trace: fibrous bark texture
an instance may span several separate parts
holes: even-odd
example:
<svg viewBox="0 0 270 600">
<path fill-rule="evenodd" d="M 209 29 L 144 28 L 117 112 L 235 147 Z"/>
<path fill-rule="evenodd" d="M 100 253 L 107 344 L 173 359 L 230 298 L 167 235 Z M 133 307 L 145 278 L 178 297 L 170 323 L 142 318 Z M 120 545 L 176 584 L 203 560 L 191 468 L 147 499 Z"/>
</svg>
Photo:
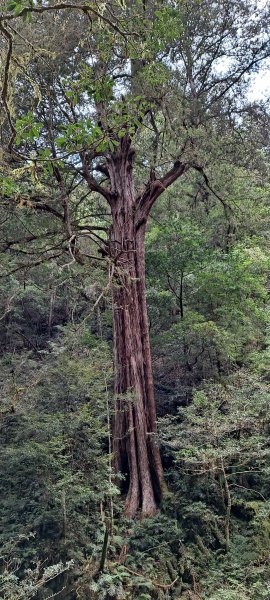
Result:
<svg viewBox="0 0 270 600">
<path fill-rule="evenodd" d="M 110 180 L 110 190 L 102 188 L 89 173 L 86 162 L 84 162 L 84 175 L 91 190 L 101 193 L 109 203 L 112 217 L 112 223 L 106 251 L 112 261 L 114 278 L 113 285 L 114 360 L 115 382 L 115 407 L 113 431 L 113 446 L 116 470 L 125 474 L 128 487 L 126 502 L 126 514 L 132 519 L 139 510 L 144 515 L 153 515 L 166 489 L 157 438 L 156 410 L 154 392 L 146 298 L 145 283 L 145 235 L 147 220 L 152 206 L 161 193 L 187 170 L 188 165 L 176 160 L 172 168 L 163 176 L 158 178 L 153 171 L 147 184 L 139 195 L 135 195 L 133 181 L 132 166 L 134 154 L 128 132 L 121 140 L 116 151 L 107 157 L 107 166 L 100 166 Z"/>
<path fill-rule="evenodd" d="M 136 201 L 134 193 L 132 177 L 132 153 L 128 152 L 109 161 L 109 170 L 113 196 L 112 211 L 112 225 L 109 242 L 109 252 L 114 264 L 113 309 L 114 338 L 115 408 L 113 434 L 113 445 L 116 469 L 128 475 L 128 490 L 126 500 L 126 514 L 133 518 L 140 508 L 143 515 L 151 515 L 155 513 L 165 487 L 159 449 L 156 438 L 157 428 L 147 311 L 145 287 L 145 232 L 147 216 Z"/>
</svg>

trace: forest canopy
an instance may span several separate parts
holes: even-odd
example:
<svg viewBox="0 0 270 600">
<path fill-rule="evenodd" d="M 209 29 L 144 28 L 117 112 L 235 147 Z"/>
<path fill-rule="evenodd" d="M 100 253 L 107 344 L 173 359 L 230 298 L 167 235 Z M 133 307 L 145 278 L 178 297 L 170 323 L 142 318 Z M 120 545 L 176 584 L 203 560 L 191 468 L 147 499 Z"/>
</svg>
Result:
<svg viewBox="0 0 270 600">
<path fill-rule="evenodd" d="M 269 93 L 257 101 L 255 83 L 270 65 L 270 8 L 267 2 L 219 0 L 120 0 L 100 2 L 41 0 L 2 0 L 0 18 L 1 124 L 0 173 L 0 258 L 1 466 L 0 591 L 5 600 L 60 598 L 64 600 L 266 600 L 270 599 L 269 346 L 269 198 Z"/>
</svg>

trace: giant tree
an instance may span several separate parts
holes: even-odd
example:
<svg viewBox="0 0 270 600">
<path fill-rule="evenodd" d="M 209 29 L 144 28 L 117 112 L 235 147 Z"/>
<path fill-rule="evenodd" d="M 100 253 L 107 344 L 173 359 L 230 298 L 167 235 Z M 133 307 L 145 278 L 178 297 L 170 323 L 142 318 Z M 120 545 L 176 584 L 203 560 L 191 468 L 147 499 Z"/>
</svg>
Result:
<svg viewBox="0 0 270 600">
<path fill-rule="evenodd" d="M 266 10 L 259 11 L 252 2 L 181 1 L 177 2 L 149 1 L 93 3 L 13 0 L 0 17 L 0 26 L 4 51 L 2 101 L 5 117 L 2 129 L 2 139 L 5 152 L 3 199 L 14 197 L 14 176 L 21 177 L 24 193 L 17 194 L 21 203 L 37 213 L 46 212 L 59 224 L 71 262 L 87 263 L 81 240 L 86 234 L 97 241 L 109 268 L 109 282 L 113 298 L 115 412 L 113 430 L 114 468 L 128 474 L 126 513 L 132 518 L 140 508 L 144 516 L 153 514 L 166 489 L 158 444 L 145 285 L 145 234 L 150 211 L 159 196 L 178 179 L 194 171 L 210 192 L 222 201 L 222 194 L 212 189 L 207 171 L 210 140 L 230 129 L 235 143 L 241 123 L 240 109 L 247 75 L 268 56 L 269 46 L 266 24 Z M 29 234 L 24 241 L 33 242 Z M 110 226 L 104 221 L 109 214 Z"/>
</svg>

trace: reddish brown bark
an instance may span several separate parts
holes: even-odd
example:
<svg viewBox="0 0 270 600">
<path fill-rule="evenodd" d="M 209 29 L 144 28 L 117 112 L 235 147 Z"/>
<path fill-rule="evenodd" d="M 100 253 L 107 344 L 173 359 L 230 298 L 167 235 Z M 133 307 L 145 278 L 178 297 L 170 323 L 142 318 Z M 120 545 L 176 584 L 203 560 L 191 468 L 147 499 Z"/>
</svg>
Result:
<svg viewBox="0 0 270 600">
<path fill-rule="evenodd" d="M 115 409 L 113 431 L 113 447 L 116 470 L 126 474 L 128 483 L 128 489 L 126 499 L 126 514 L 132 519 L 139 510 L 144 515 L 153 515 L 166 489 L 159 449 L 157 443 L 157 428 L 148 321 L 145 286 L 145 233 L 147 220 L 151 207 L 159 195 L 184 172 L 185 167 L 177 161 L 172 169 L 162 178 L 149 182 L 144 192 L 136 197 L 134 191 L 132 169 L 133 154 L 129 137 L 126 136 L 121 140 L 118 151 L 107 159 L 107 168 L 111 186 L 111 190 L 103 193 L 111 206 L 112 224 L 108 245 L 108 252 L 114 264 L 113 302 L 115 394 Z"/>
<path fill-rule="evenodd" d="M 132 176 L 132 156 L 128 149 L 127 153 L 110 160 L 108 165 L 114 201 L 112 205 L 112 225 L 109 243 L 111 256 L 115 264 L 115 277 L 113 293 L 115 393 L 116 400 L 114 420 L 113 444 L 116 468 L 128 473 L 129 485 L 126 500 L 126 514 L 132 518 L 140 508 L 144 515 L 151 515 L 157 510 L 157 501 L 161 498 L 164 487 L 162 466 L 158 447 L 156 443 L 156 415 L 152 372 L 145 288 L 144 258 L 145 226 L 146 218 L 138 222 Z"/>
<path fill-rule="evenodd" d="M 114 307 L 114 349 L 115 391 L 116 401 L 113 438 L 114 442 L 114 450 L 117 467 L 121 470 L 127 469 L 129 473 L 129 488 L 126 500 L 126 513 L 132 518 L 140 507 L 144 515 L 151 515 L 156 511 L 157 501 L 161 498 L 164 487 L 163 480 L 163 474 L 159 451 L 156 441 L 156 414 L 154 396 L 146 302 L 144 287 L 144 273 L 143 250 L 144 236 L 141 231 L 136 233 L 133 222 L 133 233 L 130 229 L 131 214 L 127 233 L 123 222 L 121 255 L 118 259 L 116 278 L 113 295 Z M 114 233 L 118 227 L 114 224 Z"/>
</svg>

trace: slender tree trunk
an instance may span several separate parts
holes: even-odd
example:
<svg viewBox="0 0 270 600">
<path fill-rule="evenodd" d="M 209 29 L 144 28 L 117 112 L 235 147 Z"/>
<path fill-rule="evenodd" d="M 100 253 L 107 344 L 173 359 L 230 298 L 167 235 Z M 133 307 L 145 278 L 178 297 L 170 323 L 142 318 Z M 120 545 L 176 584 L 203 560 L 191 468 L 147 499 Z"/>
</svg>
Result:
<svg viewBox="0 0 270 600">
<path fill-rule="evenodd" d="M 143 515 L 153 515 L 165 489 L 162 466 L 156 439 L 157 428 L 149 334 L 145 286 L 145 235 L 146 219 L 138 220 L 133 187 L 131 162 L 130 158 L 122 158 L 109 162 L 109 170 L 114 201 L 112 208 L 112 225 L 109 243 L 109 251 L 114 264 L 115 277 L 113 291 L 114 357 L 115 383 L 115 409 L 113 433 L 113 446 L 116 468 L 128 476 L 128 490 L 126 500 L 126 514 L 133 518 L 139 509 Z"/>
<path fill-rule="evenodd" d="M 183 284 L 184 276 L 183 272 L 181 272 L 180 285 L 179 301 L 180 307 L 180 314 L 182 320 L 184 317 L 184 313 L 183 296 Z"/>
</svg>

